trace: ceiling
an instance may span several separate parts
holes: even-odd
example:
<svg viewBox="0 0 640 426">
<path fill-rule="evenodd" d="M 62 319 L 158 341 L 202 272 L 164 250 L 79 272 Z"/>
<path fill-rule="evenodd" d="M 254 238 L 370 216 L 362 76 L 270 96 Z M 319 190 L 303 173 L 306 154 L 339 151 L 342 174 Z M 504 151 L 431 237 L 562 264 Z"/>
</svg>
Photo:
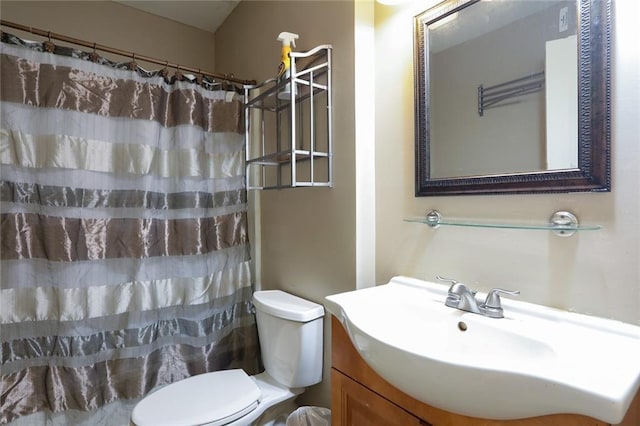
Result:
<svg viewBox="0 0 640 426">
<path fill-rule="evenodd" d="M 210 32 L 214 33 L 241 0 L 197 0 L 199 1 L 188 0 L 113 0 L 119 3 L 156 15 L 160 16 L 188 25 Z"/>
<path fill-rule="evenodd" d="M 429 46 L 431 53 L 437 53 L 448 48 L 479 37 L 490 32 L 506 26 L 516 21 L 562 3 L 572 5 L 576 3 L 560 0 L 530 0 L 528 1 L 484 1 L 474 4 L 429 25 L 430 35 Z"/>
</svg>

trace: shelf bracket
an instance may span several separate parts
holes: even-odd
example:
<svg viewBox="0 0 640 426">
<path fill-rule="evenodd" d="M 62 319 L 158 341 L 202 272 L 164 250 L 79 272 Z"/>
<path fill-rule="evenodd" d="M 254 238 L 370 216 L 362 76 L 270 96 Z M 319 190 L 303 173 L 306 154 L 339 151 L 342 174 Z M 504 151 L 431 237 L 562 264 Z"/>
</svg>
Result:
<svg viewBox="0 0 640 426">
<path fill-rule="evenodd" d="M 572 213 L 567 211 L 558 211 L 554 212 L 550 219 L 550 224 L 552 231 L 555 235 L 563 237 L 567 237 L 571 236 L 575 233 L 579 226 L 578 218 Z"/>
</svg>

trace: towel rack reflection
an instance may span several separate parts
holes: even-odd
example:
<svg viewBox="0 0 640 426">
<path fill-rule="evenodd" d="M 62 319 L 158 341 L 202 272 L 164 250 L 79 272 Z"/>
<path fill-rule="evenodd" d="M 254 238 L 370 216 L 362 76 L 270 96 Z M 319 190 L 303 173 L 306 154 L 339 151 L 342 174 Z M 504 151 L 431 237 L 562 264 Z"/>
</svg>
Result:
<svg viewBox="0 0 640 426">
<path fill-rule="evenodd" d="M 482 118 L 485 109 L 500 106 L 499 104 L 509 99 L 537 92 L 544 88 L 545 78 L 545 73 L 542 71 L 537 73 L 492 86 L 486 87 L 482 85 L 478 86 L 478 113 Z"/>
</svg>

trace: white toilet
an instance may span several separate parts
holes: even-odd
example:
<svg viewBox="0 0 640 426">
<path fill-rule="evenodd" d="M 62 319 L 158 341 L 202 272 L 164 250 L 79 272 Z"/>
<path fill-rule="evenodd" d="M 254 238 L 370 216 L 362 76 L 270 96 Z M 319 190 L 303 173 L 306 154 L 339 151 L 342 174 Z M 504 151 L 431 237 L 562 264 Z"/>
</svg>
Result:
<svg viewBox="0 0 640 426">
<path fill-rule="evenodd" d="M 296 408 L 292 400 L 303 392 L 304 388 L 322 381 L 323 333 L 324 308 L 320 305 L 278 290 L 255 292 L 253 296 L 258 332 L 265 372 L 250 377 L 242 369 L 227 370 L 197 375 L 165 386 L 146 396 L 135 406 L 131 416 L 132 424 L 138 426 L 186 426 L 249 425 L 254 424 L 267 425 L 281 423 L 284 417 Z"/>
</svg>

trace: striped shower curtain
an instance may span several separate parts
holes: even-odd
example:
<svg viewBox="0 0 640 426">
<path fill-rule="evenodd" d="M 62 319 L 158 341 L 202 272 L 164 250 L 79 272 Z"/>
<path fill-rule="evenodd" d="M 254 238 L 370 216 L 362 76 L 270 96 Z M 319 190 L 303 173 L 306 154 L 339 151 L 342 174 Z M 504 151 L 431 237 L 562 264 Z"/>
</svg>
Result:
<svg viewBox="0 0 640 426">
<path fill-rule="evenodd" d="M 89 52 L 24 41 L 3 32 L 1 47 L 0 125 L 1 275 L 0 303 L 1 374 L 0 424 L 11 422 L 27 424 L 126 424 L 126 413 L 119 421 L 103 410 L 121 401 L 135 401 L 157 386 L 213 370 L 243 367 L 251 375 L 259 370 L 257 331 L 250 301 L 252 290 L 249 262 L 243 158 L 242 103 L 233 92 L 216 90 L 215 82 L 166 77 L 166 70 L 148 72 L 133 63 L 117 64 Z"/>
</svg>

